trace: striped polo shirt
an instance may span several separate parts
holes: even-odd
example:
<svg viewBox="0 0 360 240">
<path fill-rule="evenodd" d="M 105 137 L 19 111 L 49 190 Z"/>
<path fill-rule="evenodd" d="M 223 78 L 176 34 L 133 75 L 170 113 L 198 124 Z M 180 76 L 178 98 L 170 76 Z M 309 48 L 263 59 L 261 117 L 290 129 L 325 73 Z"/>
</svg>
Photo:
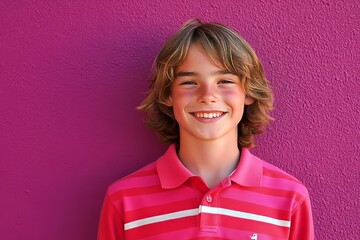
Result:
<svg viewBox="0 0 360 240">
<path fill-rule="evenodd" d="M 108 189 L 103 206 L 99 225 L 98 240 L 143 239 L 151 240 L 204 239 L 232 239 L 273 240 L 277 239 L 308 240 L 313 239 L 313 224 L 310 203 L 307 189 L 295 178 L 251 154 L 247 148 L 242 148 L 240 160 L 236 170 L 216 187 L 209 189 L 201 177 L 193 175 L 178 159 L 175 145 L 171 145 L 164 155 L 151 164 L 112 184 Z"/>
</svg>

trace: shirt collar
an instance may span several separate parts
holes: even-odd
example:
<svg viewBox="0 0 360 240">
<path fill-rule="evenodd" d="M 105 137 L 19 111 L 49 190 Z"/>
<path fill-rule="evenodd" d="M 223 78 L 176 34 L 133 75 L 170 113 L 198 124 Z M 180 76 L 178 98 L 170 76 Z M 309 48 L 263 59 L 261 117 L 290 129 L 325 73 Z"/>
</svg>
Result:
<svg viewBox="0 0 360 240">
<path fill-rule="evenodd" d="M 175 188 L 181 185 L 188 179 L 194 176 L 181 162 L 178 157 L 176 151 L 176 145 L 172 144 L 168 149 L 156 162 L 156 166 L 162 188 L 167 189 Z M 231 180 L 238 184 L 244 186 L 253 187 L 261 186 L 262 175 L 263 175 L 262 161 L 258 158 L 250 153 L 249 149 L 242 147 L 240 160 L 238 166 L 230 177 Z"/>
<path fill-rule="evenodd" d="M 162 188 L 167 189 L 175 188 L 183 184 L 186 180 L 194 175 L 182 164 L 177 155 L 176 150 L 176 145 L 172 144 L 165 153 L 165 154 L 160 157 L 156 162 L 156 166 L 157 170 L 160 180 Z"/>
<path fill-rule="evenodd" d="M 240 185 L 250 187 L 260 187 L 261 185 L 262 178 L 263 174 L 263 169 L 262 160 L 250 153 L 249 149 L 247 148 L 243 148 L 242 147 L 240 160 L 238 165 L 234 172 L 230 177 L 230 179 Z"/>
</svg>

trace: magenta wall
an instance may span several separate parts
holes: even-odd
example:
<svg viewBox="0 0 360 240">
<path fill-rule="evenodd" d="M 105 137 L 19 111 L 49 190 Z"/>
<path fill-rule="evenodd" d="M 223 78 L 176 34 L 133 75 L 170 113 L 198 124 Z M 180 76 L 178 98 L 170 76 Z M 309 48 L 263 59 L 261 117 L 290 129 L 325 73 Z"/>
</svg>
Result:
<svg viewBox="0 0 360 240">
<path fill-rule="evenodd" d="M 311 193 L 317 239 L 358 239 L 360 218 L 359 213 L 359 115 L 360 9 L 358 0 L 278 1 L 136 1 L 78 1 L 74 3 L 59 1 L 0 1 L 0 238 L 5 240 L 34 239 L 49 240 L 82 240 L 95 239 L 99 214 L 106 187 L 111 183 L 153 160 L 167 147 L 157 141 L 155 135 L 142 125 L 142 115 L 134 109 L 143 99 L 152 62 L 165 39 L 187 19 L 196 16 L 205 21 L 220 21 L 237 29 L 254 48 L 262 60 L 268 77 L 272 83 L 276 97 L 274 114 L 275 120 L 266 134 L 258 139 L 259 147 L 253 151 L 261 157 L 291 173 L 305 183 Z"/>
</svg>

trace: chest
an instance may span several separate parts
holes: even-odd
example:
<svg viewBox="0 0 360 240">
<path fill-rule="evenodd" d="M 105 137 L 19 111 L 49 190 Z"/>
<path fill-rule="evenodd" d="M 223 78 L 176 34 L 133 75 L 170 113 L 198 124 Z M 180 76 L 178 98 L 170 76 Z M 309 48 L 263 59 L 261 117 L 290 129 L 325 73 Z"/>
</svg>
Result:
<svg viewBox="0 0 360 240">
<path fill-rule="evenodd" d="M 241 239 L 268 240 L 283 239 L 287 239 L 290 229 L 291 207 L 292 203 L 291 198 L 285 197 L 270 196 L 258 190 L 233 188 L 230 187 L 210 190 L 198 189 L 193 187 L 189 187 L 176 192 L 170 191 L 163 191 L 155 192 L 149 196 L 134 196 L 124 199 L 124 226 L 126 239 Z"/>
</svg>

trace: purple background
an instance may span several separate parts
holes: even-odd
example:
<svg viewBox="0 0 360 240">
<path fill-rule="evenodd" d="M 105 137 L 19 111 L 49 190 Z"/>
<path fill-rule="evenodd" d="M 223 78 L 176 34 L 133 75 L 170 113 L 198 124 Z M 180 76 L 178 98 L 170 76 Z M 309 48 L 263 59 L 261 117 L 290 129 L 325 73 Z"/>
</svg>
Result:
<svg viewBox="0 0 360 240">
<path fill-rule="evenodd" d="M 190 18 L 196 16 L 205 21 L 218 21 L 232 26 L 253 46 L 262 61 L 275 93 L 275 109 L 272 114 L 276 119 L 268 129 L 267 134 L 258 138 L 258 147 L 252 151 L 269 162 L 287 171 L 305 183 L 311 194 L 317 239 L 357 239 L 359 235 L 359 111 L 359 43 L 360 9 L 358 0 L 280 1 L 144 1 L 59 1 L 0 1 L 0 238 L 5 240 L 34 239 L 51 240 L 95 240 L 100 209 L 106 188 L 111 183 L 150 162 L 163 153 L 166 148 L 142 122 L 143 115 L 134 109 L 144 97 L 152 62 L 166 38 Z"/>
</svg>

